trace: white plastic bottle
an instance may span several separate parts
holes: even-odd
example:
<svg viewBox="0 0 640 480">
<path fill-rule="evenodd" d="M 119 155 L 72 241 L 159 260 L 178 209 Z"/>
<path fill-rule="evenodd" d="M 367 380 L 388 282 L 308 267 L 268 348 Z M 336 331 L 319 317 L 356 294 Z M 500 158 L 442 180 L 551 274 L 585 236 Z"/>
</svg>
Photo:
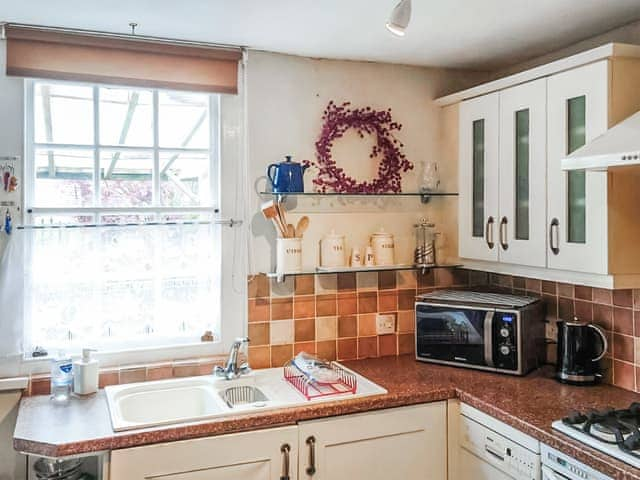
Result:
<svg viewBox="0 0 640 480">
<path fill-rule="evenodd" d="M 98 360 L 91 358 L 91 353 L 96 350 L 86 348 L 82 350 L 82 358 L 73 363 L 74 377 L 74 393 L 78 395 L 86 395 L 96 393 L 98 389 L 98 377 L 99 373 L 98 368 Z"/>
<path fill-rule="evenodd" d="M 57 357 L 51 360 L 51 397 L 54 402 L 63 404 L 68 402 L 72 393 L 73 383 L 73 366 L 71 357 L 60 351 Z"/>
</svg>

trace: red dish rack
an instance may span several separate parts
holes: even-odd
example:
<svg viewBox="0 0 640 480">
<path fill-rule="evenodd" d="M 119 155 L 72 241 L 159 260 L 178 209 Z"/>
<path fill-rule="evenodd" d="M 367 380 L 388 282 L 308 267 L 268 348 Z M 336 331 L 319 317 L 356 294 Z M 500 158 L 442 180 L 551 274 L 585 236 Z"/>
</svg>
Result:
<svg viewBox="0 0 640 480">
<path fill-rule="evenodd" d="M 338 374 L 338 379 L 334 382 L 320 382 L 311 380 L 297 368 L 289 362 L 284 368 L 284 378 L 292 385 L 308 400 L 334 395 L 347 394 L 355 394 L 357 389 L 357 377 L 352 373 L 343 368 L 335 362 L 331 362 L 331 368 Z"/>
</svg>

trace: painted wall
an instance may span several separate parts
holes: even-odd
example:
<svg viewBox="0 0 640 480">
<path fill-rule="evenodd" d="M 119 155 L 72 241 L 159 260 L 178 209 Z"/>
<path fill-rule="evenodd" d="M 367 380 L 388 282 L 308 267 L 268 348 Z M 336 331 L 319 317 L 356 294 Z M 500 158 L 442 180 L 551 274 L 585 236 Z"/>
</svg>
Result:
<svg viewBox="0 0 640 480">
<path fill-rule="evenodd" d="M 249 209 L 252 232 L 250 247 L 249 272 L 255 273 L 275 270 L 275 228 L 262 217 L 259 209 L 261 202 L 270 199 L 257 193 L 266 188 L 265 170 L 270 163 L 280 162 L 285 154 L 292 154 L 295 160 L 315 159 L 314 143 L 321 129 L 323 111 L 330 99 L 338 103 L 349 101 L 354 107 L 391 108 L 394 119 L 404 126 L 397 137 L 405 144 L 404 151 L 416 168 L 403 176 L 403 191 L 417 191 L 423 163 L 427 161 L 441 162 L 440 149 L 443 135 L 440 126 L 440 110 L 431 100 L 443 94 L 483 80 L 485 75 L 465 72 L 360 62 L 321 60 L 262 52 L 250 51 L 248 60 L 247 81 L 248 179 L 252 193 Z M 370 234 L 382 227 L 396 236 L 396 263 L 411 263 L 414 248 L 413 225 L 424 216 L 438 222 L 443 205 L 455 205 L 455 199 L 436 199 L 423 206 L 418 198 L 373 200 L 374 199 L 306 199 L 290 202 L 287 206 L 296 209 L 289 215 L 289 223 L 295 223 L 302 214 L 308 213 L 311 219 L 310 226 L 303 240 L 303 266 L 312 270 L 318 263 L 318 242 L 323 235 L 331 231 L 346 234 L 348 247 L 357 246 L 364 248 Z M 377 164 L 369 159 L 372 138 L 359 139 L 354 131 L 335 143 L 333 156 L 349 174 L 361 181 L 376 175 Z M 317 171 L 311 170 L 305 174 L 306 191 L 312 190 L 311 181 Z M 441 261 L 450 255 L 445 247 L 450 240 L 446 235 L 442 238 Z M 440 165 L 448 179 L 456 177 L 449 171 L 456 166 Z"/>
</svg>

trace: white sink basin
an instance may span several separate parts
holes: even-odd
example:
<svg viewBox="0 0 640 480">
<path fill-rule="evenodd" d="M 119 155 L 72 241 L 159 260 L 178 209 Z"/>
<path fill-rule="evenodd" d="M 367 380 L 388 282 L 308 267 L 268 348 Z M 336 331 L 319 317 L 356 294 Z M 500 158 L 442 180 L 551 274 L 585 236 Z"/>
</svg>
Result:
<svg viewBox="0 0 640 480">
<path fill-rule="evenodd" d="M 119 431 L 151 427 L 163 425 L 201 421 L 242 412 L 283 408 L 313 403 L 340 400 L 387 393 L 385 389 L 357 374 L 357 390 L 355 394 L 334 395 L 320 398 L 309 401 L 283 378 L 283 368 L 274 368 L 255 371 L 246 376 L 230 381 L 212 376 L 213 375 L 111 386 L 105 388 L 113 429 Z M 229 394 L 228 390 L 233 387 L 254 387 L 250 389 L 234 389 L 234 391 L 251 391 L 255 390 L 260 393 L 255 399 L 243 398 L 235 402 L 229 402 Z"/>
</svg>

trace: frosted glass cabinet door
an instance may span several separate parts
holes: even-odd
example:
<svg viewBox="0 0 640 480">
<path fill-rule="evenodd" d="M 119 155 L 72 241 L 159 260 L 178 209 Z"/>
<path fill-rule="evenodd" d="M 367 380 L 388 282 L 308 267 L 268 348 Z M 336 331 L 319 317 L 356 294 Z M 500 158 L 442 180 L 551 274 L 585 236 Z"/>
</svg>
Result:
<svg viewBox="0 0 640 480">
<path fill-rule="evenodd" d="M 546 101 L 546 79 L 541 79 L 501 91 L 500 100 L 500 208 L 498 226 L 499 257 L 501 262 L 538 267 L 546 267 Z"/>
<path fill-rule="evenodd" d="M 548 237 L 547 260 L 550 268 L 601 274 L 608 274 L 607 235 L 607 172 L 561 171 L 561 159 L 606 131 L 608 127 L 609 85 L 609 62 L 604 60 L 553 76 L 548 79 L 548 100 L 547 133 L 548 142 L 547 165 L 548 188 L 547 221 Z"/>
<path fill-rule="evenodd" d="M 459 243 L 459 255 L 463 258 L 494 261 L 498 261 L 498 154 L 499 102 L 499 92 L 462 102 L 459 111 Z"/>
</svg>

